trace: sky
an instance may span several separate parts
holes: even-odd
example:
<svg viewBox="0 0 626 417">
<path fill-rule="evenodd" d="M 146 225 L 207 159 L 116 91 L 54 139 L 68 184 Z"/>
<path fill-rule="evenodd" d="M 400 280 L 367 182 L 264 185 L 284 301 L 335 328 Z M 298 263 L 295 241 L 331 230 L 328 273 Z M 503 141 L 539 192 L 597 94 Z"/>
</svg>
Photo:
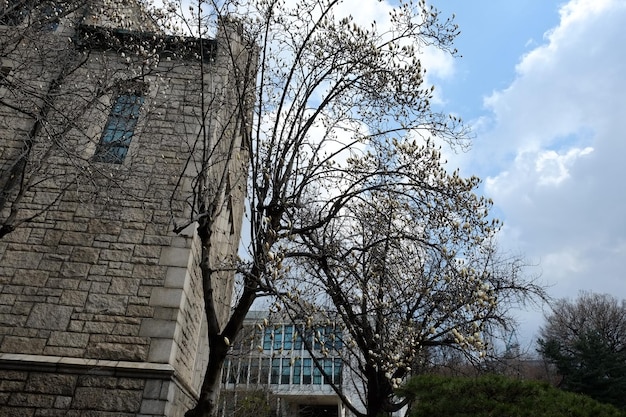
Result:
<svg viewBox="0 0 626 417">
<path fill-rule="evenodd" d="M 626 299 L 626 187 L 625 183 L 626 141 L 622 121 L 626 119 L 626 34 L 626 0 L 472 0 L 441 0 L 433 3 L 446 15 L 455 13 L 461 32 L 455 44 L 461 57 L 436 66 L 446 69 L 429 75 L 437 87 L 438 107 L 461 116 L 472 129 L 474 137 L 471 149 L 466 153 L 448 155 L 449 166 L 459 167 L 464 175 L 476 174 L 483 179 L 481 192 L 494 200 L 494 214 L 505 223 L 498 240 L 502 249 L 523 256 L 531 265 L 527 270 L 529 276 L 538 275 L 551 297 L 575 299 L 581 291 L 608 293 L 619 299 Z M 520 326 L 516 335 L 523 346 L 531 345 L 544 319 L 540 308 L 516 313 Z"/>
<path fill-rule="evenodd" d="M 505 223 L 498 237 L 502 251 L 523 257 L 529 265 L 525 272 L 545 285 L 550 297 L 575 299 L 582 291 L 608 293 L 621 300 L 626 298 L 626 188 L 623 164 L 626 160 L 626 140 L 621 121 L 626 119 L 626 22 L 626 0 L 432 0 L 444 18 L 453 14 L 461 32 L 455 43 L 460 55 L 454 59 L 444 54 L 425 53 L 423 62 L 428 71 L 427 81 L 436 85 L 436 108 L 459 116 L 471 127 L 474 137 L 470 151 L 462 153 L 445 153 L 450 171 L 459 168 L 464 176 L 477 175 L 484 180 L 479 192 L 494 200 L 493 214 Z M 524 349 L 532 353 L 544 312 L 549 312 L 549 304 L 515 312 L 520 325 L 514 336 Z M 356 0 L 345 0 L 341 7 L 342 13 L 354 15 L 357 21 L 385 23 L 391 0 L 380 2 Z"/>
</svg>

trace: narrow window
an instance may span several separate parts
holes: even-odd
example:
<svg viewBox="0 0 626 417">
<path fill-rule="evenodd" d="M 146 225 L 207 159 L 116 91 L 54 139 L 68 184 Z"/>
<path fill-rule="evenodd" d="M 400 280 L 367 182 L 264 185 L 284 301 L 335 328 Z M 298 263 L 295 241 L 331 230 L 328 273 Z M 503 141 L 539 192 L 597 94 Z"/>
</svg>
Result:
<svg viewBox="0 0 626 417">
<path fill-rule="evenodd" d="M 255 385 L 259 383 L 259 359 L 257 358 L 251 358 L 250 367 L 250 375 L 249 382 L 251 385 Z"/>
<path fill-rule="evenodd" d="M 222 379 L 222 383 L 226 383 L 228 380 L 228 373 L 230 365 L 230 361 L 227 359 L 226 359 L 223 364 L 222 369 L 222 376 L 221 374 Z"/>
<path fill-rule="evenodd" d="M 294 338 L 294 349 L 299 352 L 302 348 L 303 344 L 303 339 L 305 332 L 304 326 L 302 325 L 297 325 L 296 328 L 296 332 Z"/>
<path fill-rule="evenodd" d="M 313 369 L 313 384 L 318 384 L 316 385 L 322 384 L 322 374 L 319 368 L 318 368 L 316 364 Z"/>
<path fill-rule="evenodd" d="M 231 362 L 229 375 L 228 382 L 232 384 L 237 384 L 238 369 L 236 368 L 241 365 L 239 360 L 236 362 Z"/>
<path fill-rule="evenodd" d="M 297 385 L 301 384 L 302 376 L 302 366 L 301 359 L 297 359 L 294 361 L 293 372 L 293 376 L 292 383 Z"/>
<path fill-rule="evenodd" d="M 341 384 L 342 380 L 342 367 L 343 363 L 341 358 L 335 358 L 334 361 L 334 366 L 333 381 L 336 385 Z"/>
<path fill-rule="evenodd" d="M 281 377 L 280 384 L 288 385 L 290 384 L 291 370 L 291 363 L 290 359 L 286 358 L 282 358 L 282 364 Z"/>
<path fill-rule="evenodd" d="M 312 363 L 312 359 L 310 358 L 304 358 L 303 361 L 302 384 L 311 384 L 312 380 L 311 379 Z"/>
<path fill-rule="evenodd" d="M 293 346 L 293 342 L 294 334 L 293 336 L 294 329 L 293 325 L 286 325 L 284 328 L 284 335 L 283 346 L 285 350 L 291 350 Z"/>
<path fill-rule="evenodd" d="M 265 329 L 263 345 L 263 350 L 270 350 L 272 345 L 273 334 L 273 330 L 268 328 Z"/>
<path fill-rule="evenodd" d="M 94 160 L 98 162 L 115 163 L 122 163 L 128 151 L 144 98 L 139 91 L 121 93 L 116 99 L 110 113 L 101 138 L 94 156 Z"/>
<path fill-rule="evenodd" d="M 274 358 L 271 363 L 271 367 L 270 384 L 277 384 L 279 383 L 280 373 L 280 359 Z"/>
<path fill-rule="evenodd" d="M 240 360 L 240 364 L 238 380 L 237 382 L 240 384 L 248 384 L 249 366 L 248 360 L 244 359 Z"/>
<path fill-rule="evenodd" d="M 270 366 L 269 359 L 267 358 L 262 358 L 261 360 L 260 377 L 260 384 L 267 384 L 268 382 L 270 371 Z"/>
<path fill-rule="evenodd" d="M 278 350 L 282 348 L 283 348 L 283 330 L 282 326 L 276 326 L 274 332 L 274 350 Z"/>
</svg>

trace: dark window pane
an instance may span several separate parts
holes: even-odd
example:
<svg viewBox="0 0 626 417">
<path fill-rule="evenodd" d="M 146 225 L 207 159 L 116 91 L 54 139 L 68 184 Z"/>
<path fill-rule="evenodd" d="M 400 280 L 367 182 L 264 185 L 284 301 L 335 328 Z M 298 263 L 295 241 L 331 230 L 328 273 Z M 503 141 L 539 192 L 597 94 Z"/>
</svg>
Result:
<svg viewBox="0 0 626 417">
<path fill-rule="evenodd" d="M 294 361 L 293 370 L 293 374 L 292 383 L 295 384 L 301 384 L 302 374 L 302 363 L 301 359 L 297 359 Z"/>
<path fill-rule="evenodd" d="M 333 382 L 336 384 L 341 384 L 342 378 L 342 366 L 343 364 L 342 359 L 335 358 L 337 359 L 334 359 L 334 367 Z"/>
<path fill-rule="evenodd" d="M 222 383 L 226 383 L 227 381 L 230 363 L 231 362 L 227 359 L 226 359 L 223 364 L 222 369 Z"/>
<path fill-rule="evenodd" d="M 260 384 L 267 384 L 269 381 L 269 374 L 270 364 L 269 359 L 265 358 L 264 357 L 261 361 L 260 382 Z"/>
<path fill-rule="evenodd" d="M 281 379 L 280 383 L 288 385 L 290 382 L 291 368 L 291 364 L 290 359 L 282 359 L 282 366 Z"/>
<path fill-rule="evenodd" d="M 272 359 L 270 382 L 272 384 L 278 384 L 279 382 L 280 370 L 280 359 Z"/>
<path fill-rule="evenodd" d="M 265 329 L 263 348 L 265 350 L 270 350 L 271 348 L 272 343 L 273 333 L 272 329 Z"/>
<path fill-rule="evenodd" d="M 249 367 L 248 361 L 244 359 L 240 361 L 239 373 L 238 378 L 238 383 L 241 384 L 247 384 L 248 382 L 248 375 Z"/>
<path fill-rule="evenodd" d="M 259 359 L 255 358 L 252 358 L 250 362 L 249 381 L 250 385 L 254 385 L 259 383 Z"/>
<path fill-rule="evenodd" d="M 94 157 L 94 161 L 112 163 L 122 163 L 127 153 L 136 126 L 140 111 L 144 98 L 136 93 L 119 95 L 112 108 Z"/>
<path fill-rule="evenodd" d="M 294 332 L 294 328 L 293 325 L 286 325 L 284 328 L 284 340 L 283 345 L 284 349 L 288 350 L 292 349 L 293 343 Z"/>
<path fill-rule="evenodd" d="M 313 369 L 313 384 L 321 384 L 322 382 L 322 375 L 320 369 L 316 366 L 314 366 Z"/>
<path fill-rule="evenodd" d="M 308 358 L 304 358 L 303 361 L 302 384 L 311 384 L 312 380 L 312 359 Z"/>
<path fill-rule="evenodd" d="M 294 349 L 297 350 L 301 350 L 303 345 L 302 340 L 302 339 L 304 335 L 304 328 L 302 325 L 298 325 L 295 331 L 296 331 L 294 343 Z"/>
<path fill-rule="evenodd" d="M 276 326 L 274 330 L 274 350 L 277 350 L 282 348 L 283 335 L 282 330 L 282 326 Z"/>
<path fill-rule="evenodd" d="M 323 361 L 324 379 L 324 383 L 327 384 L 331 383 L 332 381 L 333 369 L 332 371 L 333 364 L 333 360 L 331 359 L 324 359 Z"/>
</svg>

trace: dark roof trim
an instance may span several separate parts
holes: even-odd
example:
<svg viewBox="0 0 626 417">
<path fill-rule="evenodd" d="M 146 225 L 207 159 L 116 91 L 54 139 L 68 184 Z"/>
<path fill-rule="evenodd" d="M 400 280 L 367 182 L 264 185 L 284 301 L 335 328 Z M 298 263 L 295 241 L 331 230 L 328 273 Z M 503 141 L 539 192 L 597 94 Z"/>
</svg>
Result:
<svg viewBox="0 0 626 417">
<path fill-rule="evenodd" d="M 87 25 L 80 25 L 77 30 L 77 37 L 76 42 L 78 46 L 86 49 L 121 52 L 134 52 L 133 46 L 143 43 L 145 48 L 154 49 L 162 56 L 178 59 L 197 60 L 201 59 L 206 62 L 211 62 L 215 59 L 218 42 L 214 39 L 200 39 L 189 37 L 168 36 L 149 32 L 141 32 Z"/>
</svg>

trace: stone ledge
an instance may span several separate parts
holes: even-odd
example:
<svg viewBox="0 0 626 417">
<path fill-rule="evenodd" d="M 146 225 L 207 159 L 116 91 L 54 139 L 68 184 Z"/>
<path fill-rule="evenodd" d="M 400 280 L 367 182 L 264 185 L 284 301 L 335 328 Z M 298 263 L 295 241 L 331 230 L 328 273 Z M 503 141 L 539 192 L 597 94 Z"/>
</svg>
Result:
<svg viewBox="0 0 626 417">
<path fill-rule="evenodd" d="M 0 353 L 0 369 L 42 372 L 50 372 L 73 373 L 83 374 L 84 373 L 115 376 L 118 377 L 133 377 L 167 379 L 171 379 L 176 377 L 176 371 L 170 364 L 164 364 L 144 362 L 116 361 L 53 356 L 20 354 Z"/>
</svg>

